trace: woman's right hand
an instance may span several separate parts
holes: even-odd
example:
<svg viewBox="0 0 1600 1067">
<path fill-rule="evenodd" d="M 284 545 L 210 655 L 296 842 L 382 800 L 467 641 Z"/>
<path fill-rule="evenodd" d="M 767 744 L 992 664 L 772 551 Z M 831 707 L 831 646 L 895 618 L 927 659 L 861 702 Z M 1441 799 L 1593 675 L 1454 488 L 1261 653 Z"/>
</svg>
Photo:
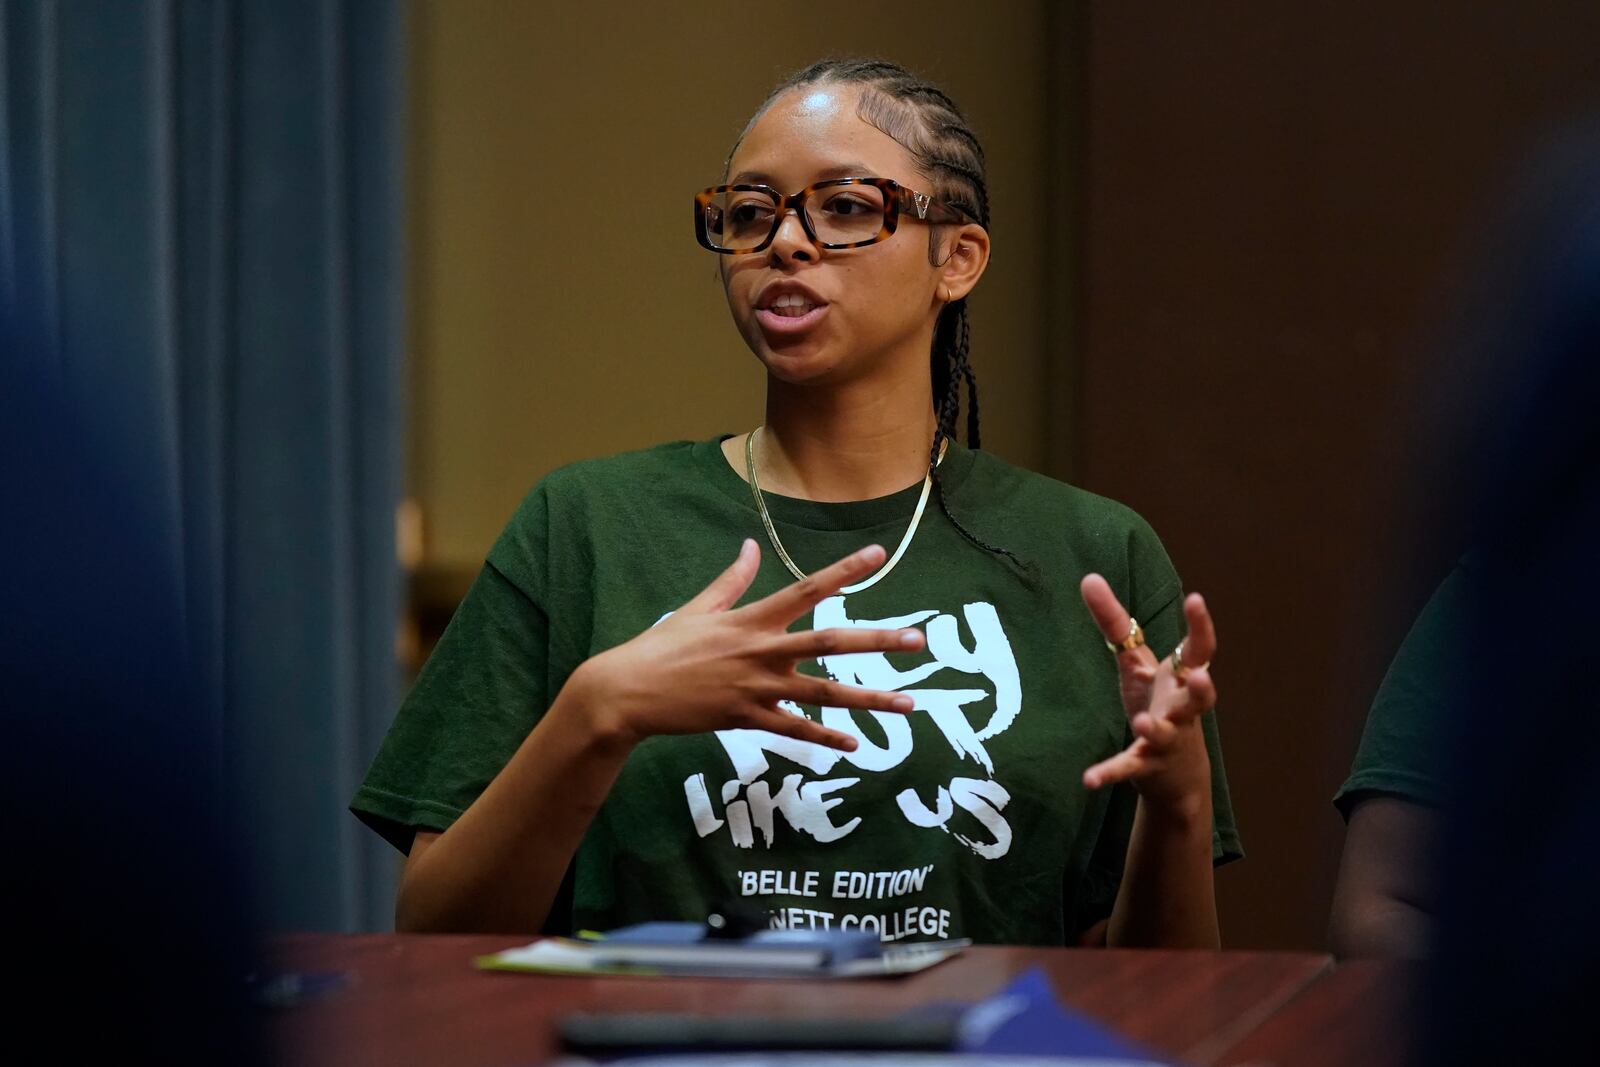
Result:
<svg viewBox="0 0 1600 1067">
<path fill-rule="evenodd" d="M 779 708 L 779 701 L 904 713 L 914 706 L 911 696 L 850 686 L 796 672 L 797 662 L 836 654 L 918 650 L 926 640 L 920 630 L 838 628 L 790 633 L 787 627 L 823 600 L 882 565 L 886 554 L 882 546 L 872 545 L 761 600 L 733 610 L 758 573 L 759 547 L 747 538 L 733 564 L 684 607 L 644 633 L 585 662 L 573 675 L 594 730 L 631 744 L 655 734 L 684 734 L 736 728 L 760 729 L 846 751 L 855 750 L 855 738 Z"/>
</svg>

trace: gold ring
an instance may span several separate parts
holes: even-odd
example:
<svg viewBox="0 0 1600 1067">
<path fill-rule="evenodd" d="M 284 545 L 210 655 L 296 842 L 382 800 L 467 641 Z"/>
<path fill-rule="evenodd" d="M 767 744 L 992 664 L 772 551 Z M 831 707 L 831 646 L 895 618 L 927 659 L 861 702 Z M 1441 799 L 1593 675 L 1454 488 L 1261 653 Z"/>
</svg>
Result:
<svg viewBox="0 0 1600 1067">
<path fill-rule="evenodd" d="M 1174 676 L 1181 681 L 1191 668 L 1183 662 L 1183 651 L 1187 639 L 1179 641 L 1172 654 L 1173 670 Z M 1200 665 L 1198 669 L 1205 669 L 1211 665 L 1209 660 Z"/>
<path fill-rule="evenodd" d="M 1137 621 L 1130 616 L 1130 627 L 1128 636 L 1119 643 L 1114 643 L 1106 640 L 1106 647 L 1115 654 L 1125 651 L 1131 651 L 1146 644 L 1145 637 L 1142 629 Z"/>
</svg>

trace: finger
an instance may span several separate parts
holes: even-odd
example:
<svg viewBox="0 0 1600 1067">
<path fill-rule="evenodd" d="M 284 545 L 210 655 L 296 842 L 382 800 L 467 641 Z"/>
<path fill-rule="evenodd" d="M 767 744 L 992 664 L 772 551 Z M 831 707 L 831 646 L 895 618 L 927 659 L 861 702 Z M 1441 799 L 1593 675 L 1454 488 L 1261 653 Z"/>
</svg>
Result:
<svg viewBox="0 0 1600 1067">
<path fill-rule="evenodd" d="M 1092 766 L 1084 772 L 1083 781 L 1086 788 L 1096 789 L 1130 780 L 1144 768 L 1144 761 L 1140 752 L 1141 744 L 1135 741 L 1135 745 L 1108 759 Z"/>
<path fill-rule="evenodd" d="M 1117 654 L 1117 661 L 1124 689 L 1128 690 L 1131 684 L 1137 684 L 1139 691 L 1147 694 L 1157 678 L 1159 667 L 1153 656 L 1144 645 L 1130 652 L 1119 650 Z"/>
<path fill-rule="evenodd" d="M 1146 712 L 1135 716 L 1130 725 L 1135 735 L 1143 739 L 1153 746 L 1164 747 L 1173 743 L 1178 735 L 1178 726 L 1172 718 L 1160 716 Z"/>
<path fill-rule="evenodd" d="M 1210 662 L 1216 652 L 1217 642 L 1214 623 L 1203 597 L 1197 593 L 1191 593 L 1185 600 L 1183 606 L 1188 632 L 1184 645 L 1184 661 L 1196 667 Z"/>
<path fill-rule="evenodd" d="M 787 625 L 845 586 L 866 576 L 882 564 L 887 554 L 880 545 L 870 545 L 837 562 L 749 606 L 748 610 L 771 622 Z"/>
<path fill-rule="evenodd" d="M 679 613 L 712 613 L 727 610 L 747 591 L 758 570 L 760 554 L 759 547 L 753 539 L 746 538 L 742 544 L 735 561 L 696 596 L 681 608 Z"/>
<path fill-rule="evenodd" d="M 803 659 L 862 652 L 913 651 L 925 646 L 925 638 L 921 631 L 916 629 L 893 630 L 838 627 L 783 635 L 775 640 L 770 647 L 771 654 L 791 662 Z"/>
<path fill-rule="evenodd" d="M 769 709 L 760 709 L 756 717 L 757 728 L 792 738 L 847 752 L 854 751 L 858 746 L 857 740 L 850 735 L 827 728 L 807 718 Z"/>
<path fill-rule="evenodd" d="M 1107 581 L 1098 573 L 1089 573 L 1080 582 L 1080 593 L 1085 604 L 1105 640 L 1119 647 L 1118 656 L 1119 664 L 1129 659 L 1120 648 L 1121 643 L 1129 636 L 1132 624 L 1131 616 L 1115 595 Z M 1138 660 L 1148 657 L 1153 663 L 1154 657 L 1143 645 L 1134 651 L 1139 653 Z"/>
<path fill-rule="evenodd" d="M 1188 670 L 1176 693 L 1177 699 L 1164 711 L 1164 717 L 1175 724 L 1182 725 L 1195 719 L 1215 706 L 1216 700 L 1215 684 L 1208 670 L 1197 667 Z"/>
<path fill-rule="evenodd" d="M 777 684 L 769 695 L 770 700 L 786 699 L 805 704 L 862 710 L 904 713 L 912 711 L 915 705 L 914 698 L 906 694 L 860 688 L 800 674 L 792 674 Z"/>
<path fill-rule="evenodd" d="M 865 577 L 881 566 L 887 554 L 880 545 L 870 545 L 750 606 L 751 611 L 771 621 L 787 625 L 851 583 Z"/>
</svg>

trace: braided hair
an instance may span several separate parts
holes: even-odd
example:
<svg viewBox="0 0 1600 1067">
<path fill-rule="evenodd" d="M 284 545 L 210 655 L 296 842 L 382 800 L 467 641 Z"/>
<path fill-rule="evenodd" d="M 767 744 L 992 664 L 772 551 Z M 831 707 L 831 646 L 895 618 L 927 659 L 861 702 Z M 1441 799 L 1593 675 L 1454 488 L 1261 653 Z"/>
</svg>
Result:
<svg viewBox="0 0 1600 1067">
<path fill-rule="evenodd" d="M 798 71 L 775 87 L 745 126 L 746 133 L 781 95 L 807 85 L 835 84 L 861 87 L 858 116 L 903 146 L 932 184 L 931 194 L 962 209 L 987 230 L 990 220 L 984 150 L 959 108 L 946 93 L 897 64 L 882 59 L 825 59 Z M 936 460 L 946 439 L 955 439 L 960 421 L 963 384 L 966 392 L 966 445 L 981 448 L 978 384 L 969 358 L 970 330 L 966 297 L 946 303 L 936 322 L 930 353 L 932 401 L 937 423 L 929 459 L 941 508 L 964 539 L 990 553 L 1005 557 L 1031 578 L 1035 569 L 1004 548 L 990 543 L 969 530 L 950 509 Z M 940 266 L 941 233 L 938 227 L 929 227 L 929 263 Z"/>
</svg>

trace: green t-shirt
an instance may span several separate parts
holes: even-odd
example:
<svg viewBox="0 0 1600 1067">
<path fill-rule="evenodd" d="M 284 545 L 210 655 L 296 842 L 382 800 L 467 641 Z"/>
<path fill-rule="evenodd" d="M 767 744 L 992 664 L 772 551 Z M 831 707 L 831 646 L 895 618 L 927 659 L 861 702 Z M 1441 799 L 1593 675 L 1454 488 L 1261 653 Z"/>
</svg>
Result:
<svg viewBox="0 0 1600 1067">
<path fill-rule="evenodd" d="M 1451 689 L 1461 679 L 1473 676 L 1467 658 L 1467 623 L 1476 586 L 1473 556 L 1460 561 L 1431 596 L 1393 659 L 1371 707 L 1351 773 L 1334 797 L 1335 805 L 1347 820 L 1359 801 L 1376 794 L 1394 795 L 1434 807 L 1441 803 L 1443 747 L 1442 724 Z"/>
<path fill-rule="evenodd" d="M 861 747 L 848 754 L 753 729 L 647 739 L 633 751 L 580 846 L 571 875 L 571 928 L 604 929 L 650 919 L 703 919 L 713 901 L 734 901 L 766 911 L 777 926 L 870 927 L 889 940 L 971 937 L 980 942 L 1059 944 L 1109 914 L 1121 876 L 1137 797 L 1129 786 L 1086 792 L 1081 771 L 1131 742 L 1114 665 L 1076 589 L 1085 572 L 1099 571 L 1141 622 L 1156 653 L 1166 655 L 1181 636 L 1180 582 L 1153 531 L 1128 508 L 953 444 L 940 470 L 950 508 L 970 532 L 1034 565 L 1043 582 L 963 538 L 933 498 L 905 556 L 884 580 L 867 589 L 827 599 L 794 628 L 918 626 L 928 637 L 923 652 L 847 654 L 800 666 L 850 684 L 912 693 L 917 709 L 908 716 L 806 707 L 803 713 L 856 736 Z M 732 561 L 746 536 L 764 546 L 759 574 L 742 603 L 771 593 L 794 580 L 769 547 L 748 487 L 713 441 L 676 443 L 559 469 L 536 486 L 517 511 L 418 679 L 351 807 L 402 850 L 417 829 L 445 830 L 501 770 L 579 663 L 644 631 L 694 596 Z M 921 483 L 884 498 L 828 504 L 769 495 L 768 510 L 792 559 L 810 573 L 869 543 L 896 546 L 915 507 Z M 1213 772 L 1214 856 L 1218 863 L 1241 855 L 1212 714 L 1203 722 Z"/>
</svg>

